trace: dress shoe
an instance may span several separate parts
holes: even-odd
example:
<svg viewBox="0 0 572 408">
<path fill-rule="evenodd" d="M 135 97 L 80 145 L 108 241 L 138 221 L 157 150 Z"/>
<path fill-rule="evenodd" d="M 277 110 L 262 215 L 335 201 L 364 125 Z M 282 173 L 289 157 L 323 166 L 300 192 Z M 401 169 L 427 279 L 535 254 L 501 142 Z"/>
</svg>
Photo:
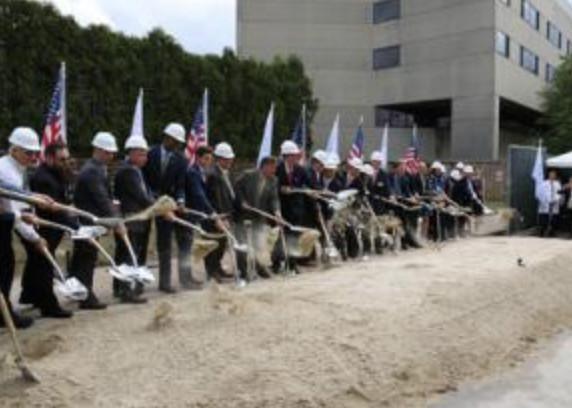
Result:
<svg viewBox="0 0 572 408">
<path fill-rule="evenodd" d="M 17 329 L 25 329 L 29 327 L 33 324 L 34 320 L 33 318 L 26 316 L 20 315 L 16 313 L 12 313 L 12 318 L 14 325 Z M 6 325 L 3 318 L 1 316 L 0 318 L 0 327 L 6 327 Z"/>
<path fill-rule="evenodd" d="M 174 288 L 169 286 L 170 287 L 165 287 L 159 288 L 159 292 L 160 291 L 167 294 L 176 294 L 177 292 L 178 291 Z"/>
<path fill-rule="evenodd" d="M 42 317 L 50 318 L 63 319 L 70 318 L 73 316 L 73 312 L 60 308 L 56 308 L 52 309 L 42 309 L 41 312 Z"/>
<path fill-rule="evenodd" d="M 130 292 L 123 294 L 120 298 L 121 303 L 132 304 L 144 304 L 148 302 L 149 301 L 145 298 L 141 297 L 137 295 L 133 292 Z"/>
<path fill-rule="evenodd" d="M 85 310 L 103 310 L 107 308 L 107 304 L 100 302 L 97 298 L 93 297 L 89 298 L 85 301 L 81 302 L 79 308 Z"/>
</svg>

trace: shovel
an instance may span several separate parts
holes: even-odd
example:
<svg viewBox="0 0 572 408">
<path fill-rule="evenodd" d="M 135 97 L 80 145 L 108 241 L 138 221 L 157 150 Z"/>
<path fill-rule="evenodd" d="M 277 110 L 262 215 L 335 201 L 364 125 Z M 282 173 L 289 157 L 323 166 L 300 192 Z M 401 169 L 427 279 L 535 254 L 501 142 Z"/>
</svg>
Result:
<svg viewBox="0 0 572 408">
<path fill-rule="evenodd" d="M 75 277 L 71 277 L 66 279 L 64 274 L 60 267 L 48 249 L 43 246 L 42 249 L 42 253 L 51 264 L 57 275 L 53 280 L 54 288 L 56 292 L 69 299 L 76 301 L 82 301 L 87 299 L 89 293 L 86 287 Z"/>
<path fill-rule="evenodd" d="M 156 281 L 149 268 L 143 266 L 139 266 L 136 255 L 135 255 L 131 241 L 127 233 L 118 234 L 126 246 L 129 252 L 132 262 L 132 266 L 129 266 L 134 270 L 132 272 L 134 276 L 136 276 L 135 280 L 142 284 L 150 284 Z"/>
<path fill-rule="evenodd" d="M 0 307 L 3 318 L 10 335 L 15 350 L 16 356 L 15 362 L 18 368 L 19 369 L 24 380 L 33 383 L 40 383 L 40 379 L 27 365 L 23 355 L 17 338 L 16 331 L 12 317 L 5 298 L 2 292 L 0 292 Z"/>
</svg>

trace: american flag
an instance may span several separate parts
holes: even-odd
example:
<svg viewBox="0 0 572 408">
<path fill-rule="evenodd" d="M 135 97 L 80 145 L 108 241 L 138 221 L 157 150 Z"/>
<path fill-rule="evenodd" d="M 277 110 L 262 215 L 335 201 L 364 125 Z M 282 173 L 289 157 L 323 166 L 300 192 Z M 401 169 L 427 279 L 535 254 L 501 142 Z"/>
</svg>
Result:
<svg viewBox="0 0 572 408">
<path fill-rule="evenodd" d="M 42 138 L 42 152 L 50 145 L 59 142 L 66 143 L 67 139 L 66 114 L 66 70 L 65 63 L 62 63 L 58 76 L 58 78 L 50 103 Z"/>
<path fill-rule="evenodd" d="M 363 130 L 363 118 L 362 118 L 359 125 L 353 140 L 351 148 L 348 156 L 350 159 L 353 158 L 363 159 L 364 150 L 365 136 Z"/>
<path fill-rule="evenodd" d="M 208 145 L 208 89 L 206 89 L 204 93 L 202 102 L 196 112 L 194 118 L 187 140 L 187 145 L 185 151 L 186 156 L 190 163 L 193 164 L 195 160 L 195 156 L 197 151 L 200 146 Z"/>
<path fill-rule="evenodd" d="M 419 155 L 419 141 L 417 133 L 417 125 L 414 125 L 412 133 L 411 144 L 407 149 L 403 158 L 405 162 L 406 166 L 410 172 L 415 173 L 419 171 L 420 164 Z"/>
</svg>

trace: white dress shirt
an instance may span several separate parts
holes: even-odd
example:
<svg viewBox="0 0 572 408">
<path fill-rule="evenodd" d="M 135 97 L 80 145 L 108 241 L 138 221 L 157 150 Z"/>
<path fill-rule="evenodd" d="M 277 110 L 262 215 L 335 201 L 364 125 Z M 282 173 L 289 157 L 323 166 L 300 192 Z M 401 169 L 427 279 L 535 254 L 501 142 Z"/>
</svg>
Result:
<svg viewBox="0 0 572 408">
<path fill-rule="evenodd" d="M 30 208 L 28 204 L 4 198 L 0 198 L 0 212 L 14 213 L 15 217 L 15 229 L 25 240 L 33 242 L 38 241 L 40 237 L 35 229 L 30 225 L 23 222 L 20 217 L 22 211 Z M 25 186 L 26 168 L 22 166 L 13 158 L 9 154 L 0 158 L 0 176 L 5 182 L 9 183 L 18 188 L 27 190 L 29 186 Z"/>
<path fill-rule="evenodd" d="M 552 214 L 554 215 L 559 214 L 560 204 L 562 197 L 559 193 L 561 191 L 562 187 L 560 182 L 556 180 L 552 181 L 546 180 L 540 184 L 538 194 L 538 213 L 543 214 Z"/>
</svg>

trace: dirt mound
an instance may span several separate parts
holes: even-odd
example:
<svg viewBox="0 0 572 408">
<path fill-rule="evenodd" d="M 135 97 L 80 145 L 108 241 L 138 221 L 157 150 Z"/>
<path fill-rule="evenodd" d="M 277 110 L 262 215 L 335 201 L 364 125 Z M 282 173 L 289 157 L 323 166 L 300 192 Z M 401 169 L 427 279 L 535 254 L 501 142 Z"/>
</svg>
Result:
<svg viewBox="0 0 572 408">
<path fill-rule="evenodd" d="M 312 271 L 292 279 L 277 278 L 248 286 L 241 290 L 213 285 L 202 292 L 183 292 L 167 298 L 150 293 L 149 306 L 116 305 L 103 312 L 79 312 L 70 323 L 61 324 L 47 320 L 20 334 L 24 342 L 41 336 L 60 335 L 66 345 L 30 363 L 45 380 L 41 385 L 16 392 L 14 382 L 18 372 L 8 369 L 0 369 L 0 405 L 15 406 L 214 407 L 332 407 L 423 407 L 428 400 L 454 389 L 463 381 L 478 378 L 513 365 L 555 331 L 572 326 L 572 274 L 568 273 L 571 261 L 570 242 L 529 238 L 481 238 L 450 243 L 438 252 L 430 249 L 385 256 L 367 262 L 349 263 L 325 272 Z M 110 278 L 99 272 L 99 293 L 109 298 Z M 0 334 L 0 357 L 10 352 L 7 334 Z M 169 330 L 148 330 L 151 313 L 152 326 Z M 520 257 L 526 267 L 516 265 Z"/>
</svg>

